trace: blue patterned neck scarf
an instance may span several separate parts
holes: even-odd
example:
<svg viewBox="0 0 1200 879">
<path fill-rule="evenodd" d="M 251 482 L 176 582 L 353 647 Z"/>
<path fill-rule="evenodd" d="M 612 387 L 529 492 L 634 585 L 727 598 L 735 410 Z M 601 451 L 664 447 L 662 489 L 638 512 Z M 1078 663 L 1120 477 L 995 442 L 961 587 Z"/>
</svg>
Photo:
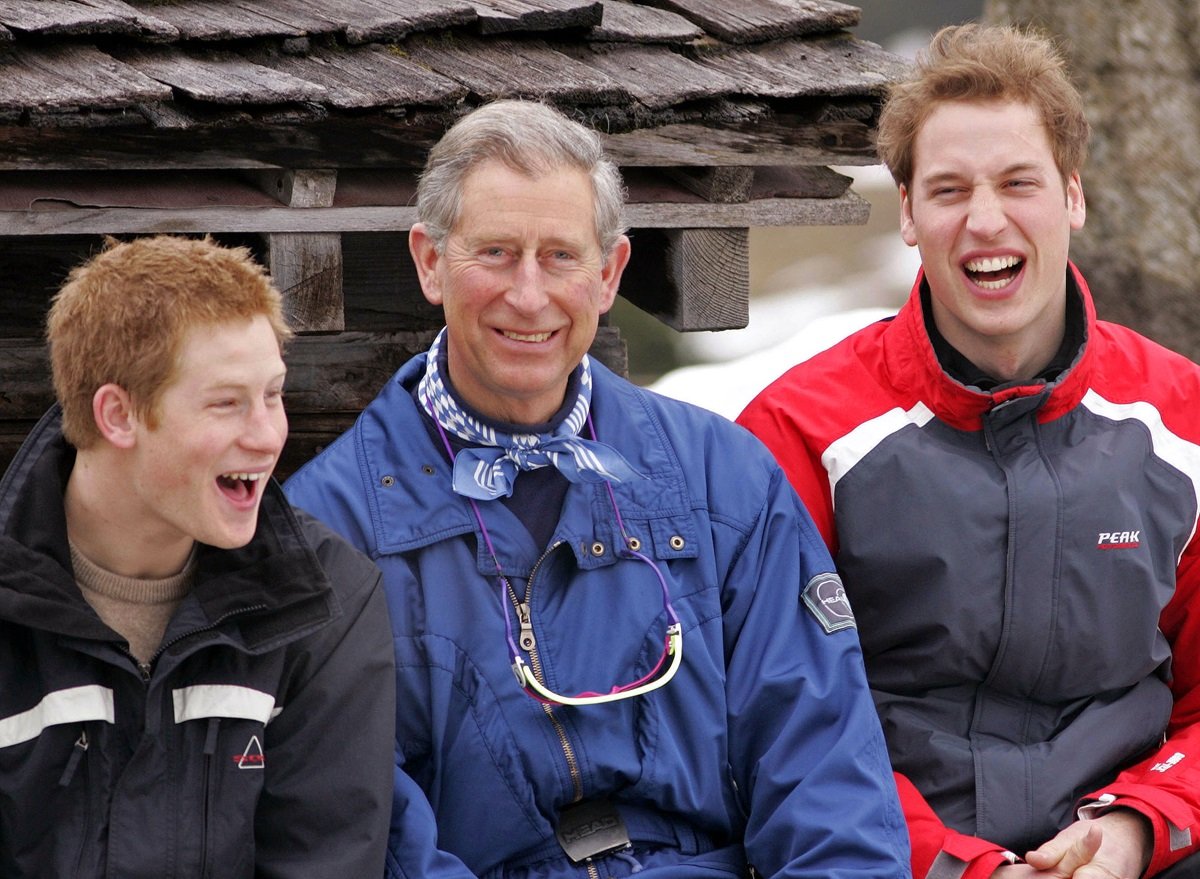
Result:
<svg viewBox="0 0 1200 879">
<path fill-rule="evenodd" d="M 481 500 L 487 500 L 512 495 L 514 481 L 520 471 L 553 466 L 569 481 L 575 483 L 619 482 L 632 478 L 642 478 L 614 448 L 601 442 L 580 437 L 579 432 L 588 421 L 592 384 L 589 358 L 585 355 L 580 363 L 577 399 L 565 418 L 548 433 L 505 433 L 464 411 L 446 385 L 438 367 L 446 332 L 444 327 L 428 350 L 425 374 L 418 385 L 418 397 L 422 405 L 446 431 L 467 442 L 478 445 L 462 449 L 454 456 L 453 489 L 457 494 Z"/>
</svg>

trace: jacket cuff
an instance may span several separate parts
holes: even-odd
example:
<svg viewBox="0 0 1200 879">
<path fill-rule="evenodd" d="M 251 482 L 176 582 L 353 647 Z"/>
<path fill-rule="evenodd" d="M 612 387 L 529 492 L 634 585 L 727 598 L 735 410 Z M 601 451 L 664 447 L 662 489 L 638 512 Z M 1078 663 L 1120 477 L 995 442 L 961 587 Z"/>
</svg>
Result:
<svg viewBox="0 0 1200 879">
<path fill-rule="evenodd" d="M 1179 860 L 1195 848 L 1197 842 L 1192 831 L 1195 817 L 1191 808 L 1169 793 L 1150 787 L 1139 785 L 1112 785 L 1081 804 L 1076 812 L 1080 819 L 1096 818 L 1116 808 L 1125 808 L 1137 812 L 1147 818 L 1153 829 L 1153 852 L 1145 876 L 1153 876 Z"/>
<path fill-rule="evenodd" d="M 923 879 L 988 879 L 997 867 L 1005 864 L 1020 863 L 1020 857 L 996 844 L 977 837 L 960 834 L 948 834 L 941 849 Z"/>
</svg>

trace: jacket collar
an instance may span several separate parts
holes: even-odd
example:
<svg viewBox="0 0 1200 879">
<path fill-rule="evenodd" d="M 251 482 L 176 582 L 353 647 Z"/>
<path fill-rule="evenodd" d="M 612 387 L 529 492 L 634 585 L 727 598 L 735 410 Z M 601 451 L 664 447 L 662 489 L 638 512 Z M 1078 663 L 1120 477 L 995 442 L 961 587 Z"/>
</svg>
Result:
<svg viewBox="0 0 1200 879">
<path fill-rule="evenodd" d="M 939 361 L 925 327 L 921 293 L 924 276 L 923 270 L 919 272 L 908 299 L 884 334 L 884 355 L 890 380 L 907 395 L 926 404 L 939 418 L 957 429 L 981 430 L 983 416 L 998 405 L 1021 398 L 1042 396 L 1037 417 L 1043 423 L 1059 417 L 1079 404 L 1087 389 L 1094 361 L 1093 346 L 1088 342 L 1094 337 L 1096 318 L 1093 300 L 1085 280 L 1074 265 L 1069 263 L 1067 268 L 1075 284 L 1068 284 L 1068 295 L 1078 295 L 1082 302 L 1083 342 L 1070 367 L 1049 383 L 1038 381 L 1025 384 L 1008 385 L 989 393 L 966 385 L 949 376 Z"/>
<path fill-rule="evenodd" d="M 24 442 L 0 483 L 0 618 L 61 634 L 111 641 L 117 638 L 86 604 L 75 582 L 70 562 L 63 498 L 67 481 L 75 460 L 75 451 L 61 435 L 61 411 L 57 405 L 45 415 Z M 331 618 L 336 608 L 329 582 L 279 487 L 272 481 L 263 499 L 256 536 L 244 547 L 230 551 L 202 545 L 198 549 L 196 583 L 187 601 L 195 603 L 196 625 L 215 625 L 228 617 L 239 616 L 238 639 L 249 649 L 263 648 Z"/>
<path fill-rule="evenodd" d="M 466 500 L 450 492 L 452 469 L 444 449 L 435 443 L 413 398 L 413 390 L 424 371 L 425 355 L 420 353 L 401 368 L 358 421 L 359 452 L 377 549 L 380 554 L 405 552 L 477 530 L 473 512 Z M 619 378 L 593 359 L 593 418 L 598 438 L 617 449 L 635 470 L 647 478 L 611 484 L 623 518 L 650 528 L 649 520 L 690 517 L 690 502 L 685 477 L 674 450 L 643 391 Z M 565 500 L 558 534 L 569 541 L 581 568 L 611 563 L 612 553 L 601 559 L 583 549 L 598 539 L 614 542 L 619 531 L 605 484 L 570 485 Z M 506 521 L 516 521 L 500 502 L 488 501 L 479 506 L 507 570 L 510 559 L 528 558 L 534 549 L 523 527 L 506 527 Z M 494 568 L 480 550 L 480 570 L 486 574 Z M 510 572 L 519 576 L 519 566 Z"/>
</svg>

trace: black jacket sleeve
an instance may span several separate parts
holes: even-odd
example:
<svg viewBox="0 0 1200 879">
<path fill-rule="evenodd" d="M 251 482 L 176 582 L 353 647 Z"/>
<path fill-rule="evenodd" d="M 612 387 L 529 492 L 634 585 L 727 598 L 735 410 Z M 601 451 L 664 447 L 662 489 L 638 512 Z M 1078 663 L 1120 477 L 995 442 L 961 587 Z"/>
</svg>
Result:
<svg viewBox="0 0 1200 879">
<path fill-rule="evenodd" d="M 391 814 L 394 747 L 395 675 L 390 626 L 378 568 L 347 544 L 321 528 L 324 533 L 316 548 L 341 609 L 337 618 L 296 645 L 294 686 L 267 730 L 266 764 L 268 772 L 256 815 L 256 876 L 260 879 L 368 879 L 382 875 Z"/>
</svg>

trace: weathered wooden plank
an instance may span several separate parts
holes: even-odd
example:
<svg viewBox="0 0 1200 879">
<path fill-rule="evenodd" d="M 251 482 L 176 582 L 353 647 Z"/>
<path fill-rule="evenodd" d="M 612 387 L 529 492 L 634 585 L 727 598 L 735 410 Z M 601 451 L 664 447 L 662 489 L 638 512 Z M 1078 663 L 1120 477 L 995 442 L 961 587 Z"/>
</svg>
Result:
<svg viewBox="0 0 1200 879">
<path fill-rule="evenodd" d="M 601 23 L 593 28 L 587 35 L 589 39 L 601 41 L 647 43 L 686 43 L 704 36 L 703 30 L 678 14 L 668 11 L 621 0 L 602 0 L 604 9 Z"/>
<path fill-rule="evenodd" d="M 485 35 L 518 31 L 543 31 L 567 28 L 589 28 L 601 23 L 603 11 L 600 0 L 472 0 L 478 19 L 478 30 Z"/>
<path fill-rule="evenodd" d="M 472 23 L 476 18 L 475 12 L 468 0 L 339 0 L 335 4 L 324 0 L 236 0 L 220 4 L 195 0 L 176 0 L 169 5 L 168 16 L 188 39 L 224 40 L 263 37 L 293 37 L 343 34 L 349 44 L 357 45 L 376 40 L 399 40 L 412 33 L 454 27 Z"/>
<path fill-rule="evenodd" d="M 169 99 L 172 93 L 168 87 L 89 45 L 48 45 L 33 49 L 20 45 L 0 44 L 0 108 L 26 109 L 30 108 L 55 109 L 82 108 L 108 109 L 132 107 L 139 103 Z"/>
<path fill-rule="evenodd" d="M 140 109 L 145 104 L 139 104 L 134 108 L 123 106 L 108 108 L 81 108 L 77 106 L 57 107 L 26 107 L 19 116 L 20 122 L 32 128 L 50 127 L 79 130 L 93 140 L 103 138 L 108 130 L 128 128 L 132 126 L 145 126 L 145 121 L 140 115 Z"/>
<path fill-rule="evenodd" d="M 270 275 L 284 297 L 285 311 L 291 326 L 300 332 L 339 332 L 345 328 L 341 236 L 336 233 L 304 234 L 280 233 L 267 236 L 267 264 Z"/>
<path fill-rule="evenodd" d="M 339 33 L 343 30 L 343 23 L 332 14 L 339 4 L 327 3 L 312 3 L 305 0 L 225 0 L 225 5 L 233 7 L 238 16 L 249 16 L 250 20 L 273 19 L 287 28 L 289 33 L 280 35 L 290 38 L 294 36 L 318 36 Z"/>
<path fill-rule="evenodd" d="M 184 130 L 113 127 L 99 139 L 87 131 L 52 128 L 32 129 L 18 125 L 0 126 L 0 170 L 106 170 L 110 168 L 192 170 L 197 169 L 326 166 L 417 169 L 442 131 L 462 110 L 396 117 L 346 118 L 312 121 L 303 125 L 265 125 L 241 128 L 237 140 L 231 140 L 226 129 L 211 124 Z M 870 118 L 823 121 L 783 113 L 762 114 L 741 119 L 667 123 L 651 129 L 605 135 L 611 154 L 624 166 L 831 164 L 856 165 L 875 164 Z M 582 117 L 603 127 L 604 114 L 589 108 Z M 622 107 L 613 105 L 612 114 L 619 115 Z"/>
<path fill-rule="evenodd" d="M 222 104 L 255 105 L 322 100 L 329 93 L 323 86 L 249 61 L 231 52 L 188 52 L 172 46 L 157 49 L 127 50 L 120 53 L 121 60 L 145 74 L 182 92 L 194 100 Z"/>
<path fill-rule="evenodd" d="M 703 229 L 637 230 L 633 236 L 634 245 L 629 267 L 623 276 L 621 295 L 642 309 L 678 331 L 725 330 L 745 327 L 749 320 L 749 254 L 748 229 Z"/>
<path fill-rule="evenodd" d="M 131 208 L 21 211 L 0 212 L 0 235 L 127 234 L 178 233 L 359 232 L 404 231 L 417 221 L 415 206 L 301 209 L 277 208 L 197 208 L 144 210 Z M 725 228 L 751 226 L 865 224 L 870 205 L 850 191 L 837 198 L 793 199 L 760 199 L 739 204 L 687 203 L 661 204 L 629 204 L 626 213 L 631 225 L 652 228 Z"/>
<path fill-rule="evenodd" d="M 688 123 L 667 125 L 603 136 L 607 152 L 622 166 L 656 166 L 775 165 L 790 164 L 813 165 L 870 165 L 878 163 L 872 138 L 872 126 L 865 121 L 851 120 L 817 124 L 807 119 L 797 121 L 784 113 L 772 118 L 719 127 Z"/>
<path fill-rule="evenodd" d="M 163 20 L 134 8 L 121 0 L 0 0 L 0 23 L 15 31 L 43 36 L 72 35 L 137 35 L 144 39 L 163 40 L 178 38 L 178 31 Z"/>
<path fill-rule="evenodd" d="M 356 48 L 320 47 L 305 55 L 276 55 L 270 59 L 258 58 L 259 63 L 309 82 L 318 82 L 327 89 L 326 101 L 334 107 L 348 109 L 416 105 L 430 105 L 449 106 L 462 100 L 467 94 L 467 87 L 409 60 L 396 48 L 371 45 Z"/>
<path fill-rule="evenodd" d="M 851 177 L 823 167 L 764 167 L 755 169 L 750 198 L 756 199 L 779 198 L 837 198 L 847 191 L 852 181 Z"/>
<path fill-rule="evenodd" d="M 564 103 L 611 104 L 629 100 L 629 93 L 610 77 L 559 52 L 540 40 L 519 41 L 502 39 L 483 40 L 465 37 L 436 40 L 413 38 L 407 47 L 411 57 L 419 63 L 463 84 L 482 100 L 516 97 L 535 98 Z"/>
<path fill-rule="evenodd" d="M 828 0 L 739 0 L 731 3 L 727 0 L 643 0 L 646 4 L 674 11 L 703 28 L 710 34 L 731 43 L 755 43 L 813 33 L 825 32 L 856 26 L 861 18 L 859 8 Z"/>
<path fill-rule="evenodd" d="M 701 65 L 665 46 L 585 43 L 573 46 L 564 46 L 560 49 L 591 68 L 601 71 L 644 105 L 653 109 L 660 109 L 691 100 L 712 99 L 744 91 L 740 83 L 710 66 Z"/>
<path fill-rule="evenodd" d="M 229 173 L 189 171 L 166 174 L 111 170 L 100 176 L 83 171 L 39 172 L 14 172 L 0 176 L 0 211 L 34 211 L 77 208 L 186 208 L 196 205 L 230 205 L 272 207 L 278 206 L 278 189 L 272 181 L 270 197 L 261 189 L 262 183 L 253 186 Z M 276 177 L 283 172 L 272 169 Z"/>
<path fill-rule="evenodd" d="M 231 41 L 265 37 L 290 38 L 304 36 L 304 31 L 260 10 L 235 2 L 213 2 L 209 0 L 171 0 L 167 2 L 140 1 L 144 7 L 153 11 L 154 16 L 167 22 L 177 30 L 182 40 Z"/>
<path fill-rule="evenodd" d="M 732 47 L 703 54 L 698 62 L 741 83 L 744 93 L 773 98 L 830 97 L 857 95 L 883 95 L 888 85 L 907 71 L 912 63 L 872 43 L 856 39 L 846 33 L 799 41 L 785 40 L 749 47 Z"/>
<path fill-rule="evenodd" d="M 693 205 L 661 204 L 630 205 L 626 213 L 632 226 L 668 229 L 695 227 L 718 228 L 823 225 L 859 225 L 868 222 L 870 203 L 850 190 L 838 198 L 760 199 L 738 204 L 697 204 Z"/>
</svg>

